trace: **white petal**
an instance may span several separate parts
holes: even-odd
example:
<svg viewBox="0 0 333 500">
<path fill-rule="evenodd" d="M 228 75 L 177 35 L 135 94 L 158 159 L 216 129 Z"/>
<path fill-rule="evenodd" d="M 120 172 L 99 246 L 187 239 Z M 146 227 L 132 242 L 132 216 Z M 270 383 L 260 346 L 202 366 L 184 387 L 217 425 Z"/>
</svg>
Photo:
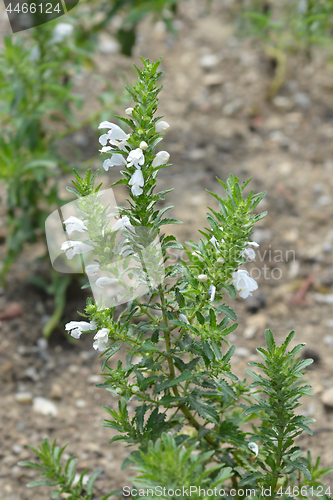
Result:
<svg viewBox="0 0 333 500">
<path fill-rule="evenodd" d="M 111 150 L 112 150 L 111 146 L 106 146 L 99 150 L 101 153 L 105 153 Z"/>
<path fill-rule="evenodd" d="M 116 124 L 114 124 L 111 122 L 107 121 L 103 121 L 103 123 L 102 121 L 98 127 L 98 129 L 106 128 L 108 129 L 112 129 L 112 127 Z"/>
<path fill-rule="evenodd" d="M 109 138 L 108 135 L 109 134 L 104 134 L 99 137 L 99 142 L 102 146 L 106 146 Z"/>
<path fill-rule="evenodd" d="M 134 196 L 138 196 L 142 194 L 143 193 L 143 189 L 139 187 L 139 185 L 138 184 L 134 184 L 131 189 L 132 193 Z"/>
<path fill-rule="evenodd" d="M 116 166 L 126 165 L 126 161 L 123 155 L 119 153 L 116 153 L 112 155 L 111 160 L 113 165 Z"/>
<path fill-rule="evenodd" d="M 113 163 L 112 163 L 111 159 L 108 159 L 103 162 L 103 167 L 105 171 L 108 171 L 109 169 L 109 167 L 113 167 Z"/>
<path fill-rule="evenodd" d="M 142 172 L 139 168 L 138 170 L 135 171 L 131 178 L 129 182 L 129 185 L 136 185 L 143 187 L 144 185 L 144 180 Z"/>
<path fill-rule="evenodd" d="M 249 241 L 248 244 L 249 245 L 256 247 L 259 247 L 259 244 L 257 242 L 253 241 Z"/>
<path fill-rule="evenodd" d="M 163 133 L 167 131 L 170 127 L 170 125 L 165 121 L 160 121 L 156 124 L 155 129 L 156 133 Z"/>
<path fill-rule="evenodd" d="M 162 151 L 158 152 L 152 163 L 152 166 L 155 167 L 163 165 L 167 163 L 170 157 L 170 154 L 166 151 Z"/>
<path fill-rule="evenodd" d="M 209 289 L 210 301 L 211 302 L 213 302 L 215 297 L 216 289 L 217 288 L 213 285 L 210 285 Z"/>
</svg>

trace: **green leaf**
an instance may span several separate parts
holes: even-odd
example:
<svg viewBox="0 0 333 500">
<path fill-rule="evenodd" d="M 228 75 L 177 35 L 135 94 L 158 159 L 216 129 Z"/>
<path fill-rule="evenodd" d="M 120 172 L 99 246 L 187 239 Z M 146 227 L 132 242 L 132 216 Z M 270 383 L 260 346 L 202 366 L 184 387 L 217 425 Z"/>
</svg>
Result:
<svg viewBox="0 0 333 500">
<path fill-rule="evenodd" d="M 169 379 L 164 382 L 157 387 L 156 388 L 156 392 L 160 392 L 166 389 L 174 386 L 186 380 L 189 380 L 193 378 L 193 376 L 191 372 L 190 371 L 186 371 L 179 376 L 173 379 Z"/>
<path fill-rule="evenodd" d="M 89 495 L 91 495 L 93 494 L 94 484 L 97 478 L 102 472 L 102 470 L 95 470 L 91 475 L 85 487 L 86 490 Z"/>
<path fill-rule="evenodd" d="M 28 487 L 26 488 L 31 488 L 41 486 L 55 486 L 59 483 L 56 481 L 49 481 L 45 479 L 46 480 L 39 480 L 31 482 L 26 485 Z"/>
<path fill-rule="evenodd" d="M 188 398 L 187 399 L 192 409 L 196 411 L 200 416 L 213 423 L 217 424 L 218 422 L 218 415 L 215 409 L 209 404 L 197 399 L 196 398 L 192 396 L 188 396 Z"/>
</svg>

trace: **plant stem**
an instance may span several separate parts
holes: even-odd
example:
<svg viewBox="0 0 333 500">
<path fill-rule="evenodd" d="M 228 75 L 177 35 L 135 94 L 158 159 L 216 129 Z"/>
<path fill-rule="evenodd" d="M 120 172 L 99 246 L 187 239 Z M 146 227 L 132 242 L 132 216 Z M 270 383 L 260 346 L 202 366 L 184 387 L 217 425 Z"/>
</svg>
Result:
<svg viewBox="0 0 333 500">
<path fill-rule="evenodd" d="M 201 428 L 200 424 L 192 414 L 185 404 L 181 404 L 179 408 L 192 426 L 197 430 Z M 165 299 L 163 291 L 161 286 L 159 286 L 159 296 L 160 298 L 164 324 L 168 327 L 168 321 L 165 310 Z M 175 377 L 175 369 L 171 354 L 167 358 L 169 368 L 170 376 L 173 380 Z M 170 332 L 164 332 L 165 341 L 167 352 L 171 350 L 170 336 Z M 212 437 L 208 435 L 203 436 L 209 445 L 214 446 L 214 441 Z M 176 384 L 172 389 L 176 397 L 181 397 Z"/>
</svg>

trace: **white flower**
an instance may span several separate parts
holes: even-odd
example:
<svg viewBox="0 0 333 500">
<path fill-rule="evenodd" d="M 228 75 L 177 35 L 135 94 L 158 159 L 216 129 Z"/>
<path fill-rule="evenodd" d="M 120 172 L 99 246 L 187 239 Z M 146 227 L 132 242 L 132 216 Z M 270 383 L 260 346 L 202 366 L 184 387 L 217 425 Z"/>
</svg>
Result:
<svg viewBox="0 0 333 500">
<path fill-rule="evenodd" d="M 67 259 L 71 259 L 77 254 L 83 254 L 88 252 L 94 249 L 94 247 L 83 242 L 79 241 L 74 241 L 68 240 L 63 243 L 60 250 L 65 251 L 65 252 Z"/>
<path fill-rule="evenodd" d="M 233 273 L 232 272 L 233 282 L 236 289 L 239 293 L 240 297 L 245 299 L 249 296 L 252 296 L 252 292 L 258 288 L 258 285 L 254 279 L 250 277 L 248 271 L 240 269 Z"/>
<path fill-rule="evenodd" d="M 211 302 L 213 302 L 215 297 L 216 289 L 217 288 L 213 285 L 210 285 L 209 289 L 210 301 Z"/>
<path fill-rule="evenodd" d="M 91 320 L 90 323 L 90 330 L 95 330 L 97 329 L 97 325 L 95 321 L 96 320 Z"/>
<path fill-rule="evenodd" d="M 189 322 L 186 315 L 184 314 L 180 314 L 179 316 L 179 320 L 184 322 L 188 324 L 189 324 Z"/>
<path fill-rule="evenodd" d="M 213 237 L 209 240 L 213 245 L 218 252 L 218 247 L 219 245 L 218 240 L 214 237 L 216 236 L 211 236 Z"/>
<path fill-rule="evenodd" d="M 250 260 L 254 260 L 255 258 L 255 252 L 253 248 L 247 248 L 241 253 L 241 257 L 242 256 L 249 259 Z M 259 247 L 259 244 L 254 241 L 249 241 L 246 243 L 250 246 Z"/>
<path fill-rule="evenodd" d="M 102 329 L 98 331 L 94 337 L 95 342 L 93 344 L 93 348 L 96 350 L 102 351 L 106 350 L 108 346 L 109 340 L 108 333 L 109 335 L 110 330 L 106 328 L 102 328 Z"/>
<path fill-rule="evenodd" d="M 125 258 L 133 253 L 131 246 L 127 244 L 127 243 L 131 242 L 127 239 L 126 238 L 123 242 L 123 246 L 120 251 L 120 255 L 121 255 Z"/>
<path fill-rule="evenodd" d="M 108 277 L 104 276 L 106 277 L 101 277 L 96 280 L 96 286 L 102 288 L 106 285 L 109 285 L 118 281 L 116 278 L 112 278 Z"/>
<path fill-rule="evenodd" d="M 74 231 L 83 232 L 88 229 L 87 228 L 82 220 L 81 220 L 74 216 L 70 216 L 64 223 L 66 226 L 66 231 L 69 235 Z"/>
<path fill-rule="evenodd" d="M 71 24 L 67 23 L 58 23 L 55 27 L 53 31 L 53 35 L 50 41 L 50 43 L 58 43 L 62 41 L 66 38 L 71 36 L 73 32 L 74 28 Z"/>
<path fill-rule="evenodd" d="M 130 221 L 129 217 L 125 215 L 118 219 L 116 223 L 112 226 L 112 230 L 114 231 L 119 230 L 123 230 L 127 227 L 128 227 L 132 226 Z"/>
<path fill-rule="evenodd" d="M 125 113 L 130 116 L 132 116 L 132 113 L 134 109 L 133 107 L 130 107 L 125 109 Z"/>
<path fill-rule="evenodd" d="M 256 255 L 254 249 L 252 248 L 247 248 L 241 253 L 241 257 L 242 256 L 249 259 L 250 260 L 254 260 Z"/>
<path fill-rule="evenodd" d="M 223 265 L 225 261 L 223 257 L 219 257 L 216 262 L 218 265 Z"/>
<path fill-rule="evenodd" d="M 254 456 L 258 456 L 259 450 L 258 445 L 254 442 L 250 442 L 249 444 L 248 442 L 248 448 L 256 455 Z"/>
<path fill-rule="evenodd" d="M 107 133 L 100 136 L 99 141 L 102 146 L 104 146 L 100 152 L 105 152 L 111 149 L 107 144 L 109 142 L 114 146 L 124 151 L 127 144 L 127 140 L 130 136 L 130 134 L 126 134 L 119 126 L 111 122 L 102 121 L 98 128 L 100 129 L 105 128 L 109 129 Z M 104 148 L 106 147 L 110 148 L 107 150 Z"/>
<path fill-rule="evenodd" d="M 118 153 L 114 153 L 116 154 L 112 154 L 111 158 L 104 161 L 103 163 L 103 167 L 107 172 L 109 169 L 109 167 L 126 165 L 126 161 L 122 154 Z M 106 151 L 101 151 L 104 149 L 106 149 L 107 148 L 102 148 L 102 150 L 99 151 L 104 152 Z"/>
<path fill-rule="evenodd" d="M 155 129 L 156 133 L 163 133 L 167 131 L 170 127 L 170 125 L 165 121 L 160 121 L 156 124 Z"/>
<path fill-rule="evenodd" d="M 134 166 L 139 170 L 140 166 L 144 165 L 144 161 L 145 161 L 143 152 L 141 148 L 135 148 L 137 149 L 131 151 L 128 156 L 127 159 L 127 167 Z"/>
<path fill-rule="evenodd" d="M 130 179 L 129 184 L 130 185 L 132 186 L 131 190 L 134 196 L 138 196 L 142 194 L 143 192 L 144 180 L 142 172 L 140 169 L 137 169 Z"/>
<path fill-rule="evenodd" d="M 201 282 L 206 283 L 208 280 L 208 276 L 204 274 L 200 274 L 199 276 L 198 274 L 198 278 L 199 282 Z"/>
<path fill-rule="evenodd" d="M 157 167 L 163 165 L 167 163 L 170 157 L 169 153 L 165 151 L 161 151 L 159 152 L 158 152 L 153 161 L 152 164 L 153 167 Z"/>
<path fill-rule="evenodd" d="M 131 391 L 134 393 L 136 393 L 140 391 L 139 387 L 135 385 L 134 384 L 131 388 Z"/>
<path fill-rule="evenodd" d="M 145 150 L 148 148 L 148 144 L 144 141 L 143 140 L 140 144 L 140 149 Z"/>
<path fill-rule="evenodd" d="M 85 267 L 85 273 L 89 276 L 95 276 L 98 272 L 99 268 L 99 264 L 91 264 Z"/>
<path fill-rule="evenodd" d="M 92 324 L 84 321 L 77 322 L 79 321 L 71 321 L 65 325 L 65 330 L 69 332 L 72 337 L 76 339 L 79 339 L 82 333 L 85 332 L 92 330 L 91 325 Z"/>
</svg>

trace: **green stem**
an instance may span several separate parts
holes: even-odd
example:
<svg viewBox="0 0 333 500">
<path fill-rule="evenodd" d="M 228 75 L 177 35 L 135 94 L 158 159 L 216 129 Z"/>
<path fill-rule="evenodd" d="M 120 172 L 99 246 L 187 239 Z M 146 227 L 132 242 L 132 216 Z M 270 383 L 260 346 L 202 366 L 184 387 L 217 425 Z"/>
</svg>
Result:
<svg viewBox="0 0 333 500">
<path fill-rule="evenodd" d="M 200 424 L 192 414 L 185 404 L 179 406 L 180 410 L 190 423 L 197 431 L 201 428 Z M 165 299 L 163 291 L 161 286 L 159 286 L 159 298 L 160 296 L 164 324 L 168 327 L 168 321 L 165 310 Z M 171 380 L 175 378 L 175 369 L 171 354 L 167 358 Z M 170 337 L 170 332 L 166 331 L 164 333 L 165 341 L 167 352 L 169 352 L 171 348 Z M 205 439 L 209 445 L 214 446 L 214 441 L 212 437 L 206 434 Z M 181 397 L 176 384 L 172 389 L 176 397 Z"/>
</svg>

